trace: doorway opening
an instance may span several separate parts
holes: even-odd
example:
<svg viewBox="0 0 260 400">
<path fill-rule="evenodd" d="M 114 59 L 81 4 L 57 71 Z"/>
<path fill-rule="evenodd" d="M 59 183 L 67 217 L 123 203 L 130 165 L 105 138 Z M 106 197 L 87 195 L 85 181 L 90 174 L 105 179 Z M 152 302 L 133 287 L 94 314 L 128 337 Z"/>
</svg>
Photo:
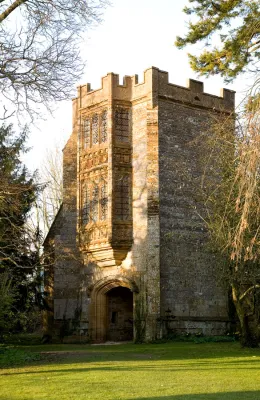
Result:
<svg viewBox="0 0 260 400">
<path fill-rule="evenodd" d="M 124 341 L 133 340 L 133 293 L 128 287 L 117 286 L 108 291 L 106 295 L 107 297 L 107 332 L 106 336 L 108 341 Z"/>
</svg>

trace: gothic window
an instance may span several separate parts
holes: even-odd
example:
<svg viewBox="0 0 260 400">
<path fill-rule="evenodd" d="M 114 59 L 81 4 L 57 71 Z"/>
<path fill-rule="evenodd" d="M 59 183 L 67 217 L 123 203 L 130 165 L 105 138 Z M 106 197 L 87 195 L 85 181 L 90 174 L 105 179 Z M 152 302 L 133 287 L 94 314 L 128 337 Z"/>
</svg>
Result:
<svg viewBox="0 0 260 400">
<path fill-rule="evenodd" d="M 100 220 L 103 221 L 107 220 L 108 216 L 108 202 L 107 183 L 104 181 L 102 181 L 101 185 L 95 184 L 91 187 L 86 187 L 83 189 L 82 212 L 82 224 L 85 225 L 91 222 L 96 222 Z"/>
<path fill-rule="evenodd" d="M 96 113 L 92 118 L 92 144 L 94 145 L 99 143 L 99 121 L 98 116 Z"/>
<path fill-rule="evenodd" d="M 130 190 L 130 177 L 127 175 L 120 178 L 116 181 L 115 190 L 115 218 L 118 220 L 129 220 L 130 218 L 131 213 L 130 208 L 131 201 Z"/>
<path fill-rule="evenodd" d="M 101 186 L 100 203 L 100 219 L 103 221 L 107 219 L 108 209 L 108 204 L 107 189 L 107 185 L 104 181 Z"/>
<path fill-rule="evenodd" d="M 101 118 L 101 142 L 104 143 L 107 141 L 107 112 L 106 110 L 102 113 Z"/>
<path fill-rule="evenodd" d="M 83 148 L 86 149 L 90 147 L 90 121 L 89 119 L 85 119 L 84 121 L 83 119 Z"/>
<path fill-rule="evenodd" d="M 86 186 L 85 191 L 83 195 L 84 197 L 83 203 L 82 216 L 82 222 L 84 225 L 89 223 L 90 221 L 90 195 L 89 190 Z"/>
<path fill-rule="evenodd" d="M 115 136 L 117 141 L 122 142 L 128 143 L 130 139 L 129 119 L 129 111 L 125 109 L 120 108 L 115 111 Z"/>
<path fill-rule="evenodd" d="M 98 220 L 98 212 L 99 194 L 99 190 L 98 185 L 95 185 L 92 190 L 92 191 L 91 214 L 92 220 L 93 222 L 97 222 Z"/>
</svg>

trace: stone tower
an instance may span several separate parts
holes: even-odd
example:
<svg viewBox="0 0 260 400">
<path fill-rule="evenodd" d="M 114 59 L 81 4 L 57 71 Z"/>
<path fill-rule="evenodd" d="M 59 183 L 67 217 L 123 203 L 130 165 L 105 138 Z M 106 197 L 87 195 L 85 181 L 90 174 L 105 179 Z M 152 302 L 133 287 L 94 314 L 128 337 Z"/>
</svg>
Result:
<svg viewBox="0 0 260 400">
<path fill-rule="evenodd" d="M 118 75 L 111 73 L 102 79 L 102 89 L 92 90 L 89 84 L 78 87 L 78 97 L 73 100 L 73 132 L 64 150 L 64 191 L 63 204 L 45 241 L 46 254 L 50 261 L 46 267 L 46 288 L 49 293 L 49 303 L 54 312 L 48 314 L 49 326 L 59 330 L 64 321 L 69 322 L 71 332 L 81 334 L 96 342 L 108 340 L 151 340 L 171 332 L 185 332 L 211 334 L 223 334 L 228 326 L 227 297 L 217 281 L 214 271 L 215 260 L 207 248 L 207 233 L 202 219 L 203 205 L 199 202 L 191 182 L 202 175 L 198 152 L 190 143 L 210 126 L 212 116 L 216 119 L 234 113 L 234 92 L 223 89 L 220 98 L 203 92 L 203 83 L 190 79 L 186 88 L 168 83 L 168 73 L 153 67 L 145 71 L 143 83 L 138 83 L 138 77 L 125 76 L 121 86 Z"/>
</svg>

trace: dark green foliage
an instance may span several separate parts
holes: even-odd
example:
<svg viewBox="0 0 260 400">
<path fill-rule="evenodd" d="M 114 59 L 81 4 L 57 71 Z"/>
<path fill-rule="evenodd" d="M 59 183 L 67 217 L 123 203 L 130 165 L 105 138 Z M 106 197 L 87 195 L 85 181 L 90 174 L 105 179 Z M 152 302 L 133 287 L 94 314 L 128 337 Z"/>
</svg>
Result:
<svg viewBox="0 0 260 400">
<path fill-rule="evenodd" d="M 42 356 L 40 354 L 9 347 L 0 346 L 0 368 L 5 368 L 22 365 L 37 361 L 42 359 Z"/>
<path fill-rule="evenodd" d="M 40 301 L 37 289 L 40 283 L 39 270 L 39 253 L 36 246 L 37 241 L 39 238 L 39 231 L 32 229 L 26 224 L 29 213 L 37 196 L 38 188 L 35 182 L 35 176 L 31 176 L 22 163 L 21 159 L 22 153 L 26 151 L 25 145 L 26 135 L 26 129 L 18 135 L 15 134 L 11 125 L 0 127 L 0 180 L 1 184 L 0 189 L 0 277 L 1 281 L 0 296 L 0 334 L 13 328 L 20 330 L 29 325 L 36 319 L 36 315 L 31 311 L 34 304 Z"/>
<path fill-rule="evenodd" d="M 191 67 L 202 75 L 210 75 L 219 74 L 228 80 L 232 80 L 240 73 L 246 71 L 248 65 L 258 71 L 260 52 L 260 4 L 258 0 L 253 1 L 233 0 L 218 0 L 214 1 L 206 0 L 189 0 L 192 5 L 184 9 L 185 14 L 197 17 L 196 23 L 190 22 L 187 35 L 183 38 L 177 37 L 176 43 L 177 47 L 182 48 L 189 44 L 194 44 L 200 41 L 205 41 L 207 46 L 212 44 L 213 34 L 217 34 L 220 45 L 215 46 L 214 43 L 210 50 L 204 50 L 199 56 L 189 55 Z"/>
<path fill-rule="evenodd" d="M 40 331 L 39 333 L 22 333 L 14 334 L 16 333 L 6 334 L 4 337 L 4 344 L 1 345 L 4 347 L 29 346 L 38 345 L 42 344 L 41 343 L 42 335 Z M 1 346 L 0 344 L 0 348 L 1 350 Z"/>
</svg>

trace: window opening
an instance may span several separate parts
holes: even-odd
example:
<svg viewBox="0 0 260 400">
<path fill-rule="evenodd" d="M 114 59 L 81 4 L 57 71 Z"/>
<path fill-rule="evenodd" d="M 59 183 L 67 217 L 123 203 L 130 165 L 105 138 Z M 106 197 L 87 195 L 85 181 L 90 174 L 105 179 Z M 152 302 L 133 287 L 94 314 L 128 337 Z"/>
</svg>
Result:
<svg viewBox="0 0 260 400">
<path fill-rule="evenodd" d="M 121 220 L 129 220 L 130 218 L 130 187 L 129 176 L 123 176 L 123 177 L 117 180 L 115 190 L 115 215 L 116 219 Z"/>
<path fill-rule="evenodd" d="M 103 143 L 107 141 L 107 110 L 106 110 L 102 113 L 101 118 L 101 142 Z"/>
<path fill-rule="evenodd" d="M 98 187 L 96 184 L 93 188 L 92 193 L 92 205 L 91 210 L 92 220 L 93 222 L 97 222 L 98 220 L 98 208 L 99 192 Z"/>
<path fill-rule="evenodd" d="M 101 218 L 99 218 L 103 221 L 107 219 L 108 209 L 108 205 L 107 188 L 107 184 L 104 182 L 101 186 L 101 198 L 100 202 L 101 206 Z"/>
<path fill-rule="evenodd" d="M 129 119 L 129 114 L 128 110 L 124 109 L 117 109 L 115 113 L 115 136 L 117 141 L 128 143 L 130 139 Z"/>
<path fill-rule="evenodd" d="M 98 116 L 96 113 L 92 118 L 92 144 L 94 145 L 99 143 L 99 131 Z"/>
<path fill-rule="evenodd" d="M 90 196 L 89 189 L 86 187 L 84 191 L 84 198 L 83 205 L 82 216 L 82 220 L 83 224 L 88 224 L 90 221 Z"/>
<path fill-rule="evenodd" d="M 89 119 L 85 119 L 84 121 L 83 119 L 83 148 L 85 149 L 90 147 L 90 121 Z"/>
</svg>

